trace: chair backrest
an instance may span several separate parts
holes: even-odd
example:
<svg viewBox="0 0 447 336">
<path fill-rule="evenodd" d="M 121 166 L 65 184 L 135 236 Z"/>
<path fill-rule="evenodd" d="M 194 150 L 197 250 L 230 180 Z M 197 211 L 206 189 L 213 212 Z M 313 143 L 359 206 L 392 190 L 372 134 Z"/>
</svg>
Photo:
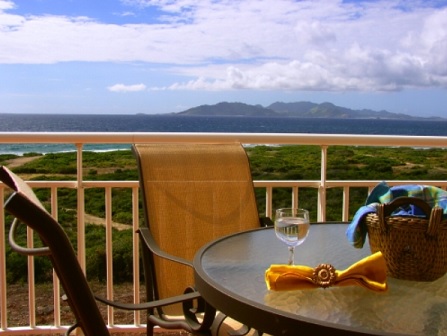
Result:
<svg viewBox="0 0 447 336">
<path fill-rule="evenodd" d="M 82 328 L 85 335 L 96 336 L 109 335 L 105 322 L 100 312 L 92 292 L 78 261 L 74 250 L 65 232 L 61 226 L 46 210 L 29 186 L 19 177 L 13 173 L 3 165 L 0 169 L 0 180 L 15 191 L 5 203 L 5 210 L 37 232 L 44 245 L 48 248 L 48 255 L 59 278 L 62 286 L 68 299 L 68 303 L 74 314 L 78 325 Z"/>
<path fill-rule="evenodd" d="M 136 144 L 132 146 L 138 162 L 146 223 L 161 249 L 171 254 L 191 261 L 199 248 L 213 239 L 235 232 L 259 227 L 259 217 L 248 158 L 244 149 L 239 143 L 229 144 L 208 144 L 171 143 L 167 144 Z M 155 273 L 158 298 L 164 298 L 181 294 L 187 286 L 194 285 L 192 268 L 154 256 Z"/>
</svg>

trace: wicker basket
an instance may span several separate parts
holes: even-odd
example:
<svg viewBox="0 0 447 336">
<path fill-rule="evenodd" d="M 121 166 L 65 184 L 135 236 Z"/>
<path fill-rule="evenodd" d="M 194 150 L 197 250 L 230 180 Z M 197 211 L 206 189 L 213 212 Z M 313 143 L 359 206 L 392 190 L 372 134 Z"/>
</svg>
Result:
<svg viewBox="0 0 447 336">
<path fill-rule="evenodd" d="M 373 253 L 381 251 L 386 261 L 388 275 L 394 278 L 418 281 L 433 281 L 443 276 L 447 270 L 447 221 L 442 219 L 443 211 L 440 207 L 431 208 L 426 202 L 419 198 L 411 197 L 399 197 L 389 203 L 380 205 L 376 213 L 366 215 L 366 221 L 370 247 Z M 410 204 L 419 207 L 425 214 L 427 218 L 412 216 L 390 216 L 392 212 L 401 206 Z"/>
</svg>

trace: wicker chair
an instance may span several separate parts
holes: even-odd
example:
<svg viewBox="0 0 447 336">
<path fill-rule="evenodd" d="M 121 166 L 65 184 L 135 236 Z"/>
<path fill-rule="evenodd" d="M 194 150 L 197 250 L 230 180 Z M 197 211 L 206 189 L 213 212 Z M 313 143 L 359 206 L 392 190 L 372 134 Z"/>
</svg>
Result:
<svg viewBox="0 0 447 336">
<path fill-rule="evenodd" d="M 66 335 L 78 327 L 82 329 L 83 333 L 88 336 L 100 336 L 109 335 L 108 329 L 98 307 L 96 299 L 117 308 L 129 310 L 142 310 L 153 309 L 159 306 L 180 302 L 191 305 L 190 302 L 200 297 L 198 293 L 190 293 L 162 300 L 138 304 L 125 304 L 114 302 L 101 298 L 95 297 L 90 288 L 83 272 L 79 264 L 74 250 L 63 228 L 45 209 L 29 186 L 19 177 L 5 167 L 0 167 L 0 180 L 15 191 L 5 203 L 5 210 L 16 217 L 11 227 L 9 238 L 10 245 L 13 250 L 24 255 L 45 256 L 49 257 L 63 287 L 67 301 L 75 316 L 77 322 L 67 330 Z M 45 246 L 40 248 L 28 248 L 18 245 L 15 240 L 15 234 L 20 221 L 27 225 L 37 233 Z"/>
<path fill-rule="evenodd" d="M 133 150 L 137 159 L 143 196 L 146 226 L 139 229 L 142 242 L 148 301 L 157 300 L 182 294 L 185 290 L 194 291 L 194 283 L 192 261 L 197 249 L 212 240 L 227 234 L 258 227 L 269 219 L 260 221 L 257 208 L 248 157 L 243 147 L 239 144 L 185 144 L 169 143 L 167 144 L 134 144 Z M 193 316 L 189 316 L 190 328 L 177 319 L 168 317 L 174 315 L 187 315 L 192 312 L 178 307 L 163 307 L 152 310 L 148 313 L 148 335 L 153 335 L 151 330 L 156 324 L 168 329 L 170 324 L 174 327 L 180 325 L 191 332 L 202 329 Z M 226 321 L 221 325 L 223 318 L 216 318 L 211 329 L 213 334 L 223 334 L 222 330 L 244 334 L 248 329 L 238 329 Z M 197 312 L 201 313 L 200 306 Z"/>
</svg>

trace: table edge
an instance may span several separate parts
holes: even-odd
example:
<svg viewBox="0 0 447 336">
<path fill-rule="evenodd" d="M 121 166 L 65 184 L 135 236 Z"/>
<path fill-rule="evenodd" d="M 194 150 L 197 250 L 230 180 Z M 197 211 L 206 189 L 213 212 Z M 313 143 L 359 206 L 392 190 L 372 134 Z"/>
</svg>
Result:
<svg viewBox="0 0 447 336">
<path fill-rule="evenodd" d="M 209 277 L 201 265 L 201 260 L 205 252 L 214 245 L 224 240 L 240 235 L 267 230 L 272 230 L 274 227 L 263 227 L 239 232 L 221 237 L 208 243 L 198 250 L 193 260 L 195 283 L 197 289 L 205 300 L 217 309 L 241 322 L 267 333 L 274 333 L 278 331 L 278 326 L 297 325 L 301 325 L 300 333 L 309 334 L 320 334 L 325 332 L 329 332 L 333 335 L 371 335 L 394 336 L 399 334 L 386 332 L 380 333 L 373 333 L 362 330 L 360 328 L 347 326 L 305 317 L 298 316 L 266 305 L 261 305 L 265 308 L 260 308 L 258 303 L 231 292 Z M 349 223 L 343 222 L 318 222 L 311 225 L 346 225 Z M 296 335 L 296 329 L 280 333 L 282 335 Z M 272 325 L 272 318 L 270 314 L 275 314 L 275 323 Z M 236 305 L 241 309 L 237 311 L 230 309 Z"/>
</svg>

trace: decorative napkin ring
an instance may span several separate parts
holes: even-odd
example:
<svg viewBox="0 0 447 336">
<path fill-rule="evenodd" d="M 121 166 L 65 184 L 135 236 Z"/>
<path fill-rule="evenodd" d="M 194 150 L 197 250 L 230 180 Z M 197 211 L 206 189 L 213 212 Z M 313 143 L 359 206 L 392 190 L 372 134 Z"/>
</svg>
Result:
<svg viewBox="0 0 447 336">
<path fill-rule="evenodd" d="M 314 268 L 313 274 L 312 277 L 312 281 L 317 285 L 323 288 L 326 288 L 334 285 L 336 281 L 337 277 L 336 270 L 331 264 L 319 264 L 318 266 Z"/>
<path fill-rule="evenodd" d="M 268 290 L 287 290 L 325 288 L 331 287 L 356 285 L 379 292 L 383 292 L 387 291 L 387 287 L 386 262 L 381 252 L 377 252 L 353 264 L 345 270 L 337 270 L 330 264 L 321 264 L 314 268 L 304 265 L 281 265 L 283 264 L 272 265 L 265 271 L 265 279 Z"/>
</svg>

